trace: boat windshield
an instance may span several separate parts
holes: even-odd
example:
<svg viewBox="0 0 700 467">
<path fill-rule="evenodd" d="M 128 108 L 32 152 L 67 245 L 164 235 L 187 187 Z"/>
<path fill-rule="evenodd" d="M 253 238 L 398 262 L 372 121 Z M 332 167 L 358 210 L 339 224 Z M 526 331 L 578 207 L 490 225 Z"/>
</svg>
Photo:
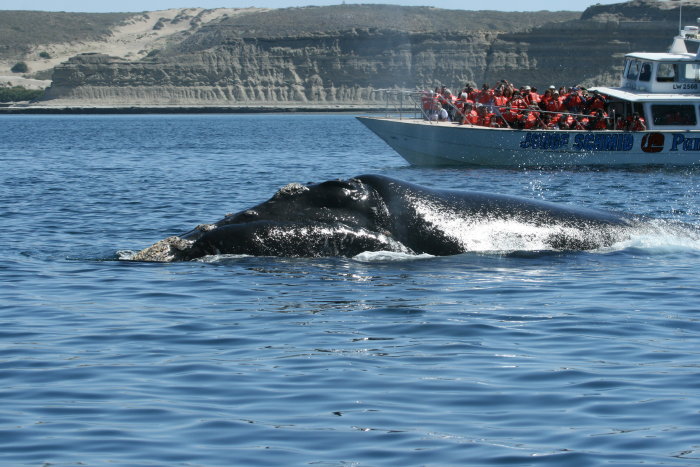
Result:
<svg viewBox="0 0 700 467">
<path fill-rule="evenodd" d="M 627 65 L 626 68 L 626 75 L 627 79 L 636 80 L 639 74 L 640 68 L 640 62 L 635 60 L 630 60 Z"/>
</svg>

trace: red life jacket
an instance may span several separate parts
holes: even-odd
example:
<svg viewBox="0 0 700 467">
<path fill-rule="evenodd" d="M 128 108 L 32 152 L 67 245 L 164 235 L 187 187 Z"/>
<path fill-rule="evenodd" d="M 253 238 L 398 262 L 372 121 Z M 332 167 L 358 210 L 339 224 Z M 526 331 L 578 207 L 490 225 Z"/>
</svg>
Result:
<svg viewBox="0 0 700 467">
<path fill-rule="evenodd" d="M 482 126 L 487 126 L 485 127 L 491 126 L 491 124 L 494 114 L 492 113 L 486 113 L 486 114 L 478 116 L 477 123 L 475 124 Z"/>
<path fill-rule="evenodd" d="M 463 121 L 464 123 L 477 124 L 478 120 L 478 115 L 476 111 L 472 110 L 470 112 L 466 113 L 465 113 Z"/>
<path fill-rule="evenodd" d="M 476 101 L 482 104 L 489 104 L 491 101 L 493 95 L 491 90 L 484 90 L 479 93 L 479 94 Z"/>
<path fill-rule="evenodd" d="M 505 96 L 499 95 L 501 96 L 494 96 L 494 104 L 498 106 L 504 106 L 507 104 L 508 100 Z"/>
<path fill-rule="evenodd" d="M 574 109 L 580 107 L 583 101 L 580 95 L 579 94 L 574 92 L 569 95 L 564 101 L 567 108 L 568 109 Z"/>
<path fill-rule="evenodd" d="M 518 96 L 519 97 L 514 97 L 509 103 L 510 108 L 524 109 L 528 107 L 527 103 L 523 98 Z"/>
<path fill-rule="evenodd" d="M 561 104 L 559 100 L 555 98 L 551 98 L 546 101 L 545 106 L 545 110 L 552 112 L 557 112 L 561 110 Z"/>
</svg>

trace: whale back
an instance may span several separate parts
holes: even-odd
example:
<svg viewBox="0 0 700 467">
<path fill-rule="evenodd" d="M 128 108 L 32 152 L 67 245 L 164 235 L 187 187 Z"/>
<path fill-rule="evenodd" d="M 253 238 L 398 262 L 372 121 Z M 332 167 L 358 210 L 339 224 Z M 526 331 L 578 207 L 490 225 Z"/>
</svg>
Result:
<svg viewBox="0 0 700 467">
<path fill-rule="evenodd" d="M 438 255 L 448 255 L 471 251 L 513 250 L 538 248 L 545 249 L 592 249 L 611 244 L 619 237 L 622 230 L 633 222 L 632 218 L 615 213 L 505 195 L 470 191 L 448 190 L 438 190 L 378 175 L 364 175 L 357 178 L 373 188 L 383 200 L 392 221 L 391 229 L 396 239 L 413 250 Z"/>
<path fill-rule="evenodd" d="M 635 220 L 629 217 L 608 212 L 498 194 L 429 188 L 378 175 L 365 175 L 347 180 L 338 180 L 306 185 L 295 183 L 284 186 L 269 199 L 251 208 L 226 216 L 213 224 L 203 224 L 184 234 L 167 238 L 137 253 L 134 258 L 138 260 L 171 261 L 196 258 L 214 254 L 233 254 L 310 257 L 319 256 L 353 256 L 366 251 L 387 251 L 439 255 L 450 255 L 468 252 L 554 250 L 588 250 L 610 245 L 629 236 L 629 227 Z"/>
</svg>

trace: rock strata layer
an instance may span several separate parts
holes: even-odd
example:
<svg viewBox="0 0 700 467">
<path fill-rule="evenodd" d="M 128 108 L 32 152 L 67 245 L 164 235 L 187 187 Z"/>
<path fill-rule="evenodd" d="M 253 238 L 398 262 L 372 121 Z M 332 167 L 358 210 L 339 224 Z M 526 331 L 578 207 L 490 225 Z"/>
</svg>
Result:
<svg viewBox="0 0 700 467">
<path fill-rule="evenodd" d="M 80 54 L 54 68 L 52 87 L 47 90 L 43 104 L 98 103 L 104 105 L 217 105 L 371 104 L 384 101 L 384 89 L 427 89 L 443 84 L 457 89 L 469 82 L 479 85 L 505 79 L 520 84 L 536 85 L 617 84 L 623 54 L 634 51 L 665 51 L 678 25 L 678 10 L 670 4 L 637 0 L 620 5 L 591 7 L 578 19 L 554 22 L 515 31 L 499 31 L 491 29 L 441 30 L 440 22 L 423 24 L 411 16 L 410 30 L 405 26 L 386 28 L 367 23 L 347 29 L 349 23 L 340 21 L 337 27 L 294 27 L 305 9 L 289 9 L 289 21 L 272 34 L 263 21 L 273 11 L 276 21 L 284 21 L 284 9 L 257 13 L 247 19 L 241 15 L 202 27 L 182 40 L 134 61 L 104 54 Z M 308 14 L 342 13 L 341 6 L 316 8 Z M 684 16 L 700 17 L 700 7 L 684 6 Z M 394 7 L 393 12 L 417 12 L 406 7 Z"/>
</svg>

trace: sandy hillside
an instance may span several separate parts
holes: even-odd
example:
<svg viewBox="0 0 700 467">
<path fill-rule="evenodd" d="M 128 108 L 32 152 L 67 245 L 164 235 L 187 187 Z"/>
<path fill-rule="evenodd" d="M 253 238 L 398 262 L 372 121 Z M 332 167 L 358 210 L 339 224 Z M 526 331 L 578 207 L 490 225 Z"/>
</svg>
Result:
<svg viewBox="0 0 700 467">
<path fill-rule="evenodd" d="M 31 74 L 50 69 L 69 58 L 78 54 L 94 52 L 120 57 L 129 60 L 137 60 L 143 58 L 151 51 L 162 48 L 170 37 L 176 34 L 195 29 L 208 22 L 220 19 L 225 16 L 231 16 L 261 10 L 253 8 L 240 9 L 228 8 L 209 9 L 197 8 L 187 8 L 153 11 L 135 14 L 126 23 L 112 29 L 111 36 L 104 40 L 66 43 L 53 43 L 37 45 L 23 60 L 28 66 Z M 35 80 L 26 75 L 17 74 L 9 71 L 16 61 L 0 61 L 0 85 L 6 84 L 23 86 L 27 88 L 44 88 L 51 84 L 50 80 Z M 47 52 L 52 58 L 44 59 L 38 56 L 42 52 Z"/>
</svg>

